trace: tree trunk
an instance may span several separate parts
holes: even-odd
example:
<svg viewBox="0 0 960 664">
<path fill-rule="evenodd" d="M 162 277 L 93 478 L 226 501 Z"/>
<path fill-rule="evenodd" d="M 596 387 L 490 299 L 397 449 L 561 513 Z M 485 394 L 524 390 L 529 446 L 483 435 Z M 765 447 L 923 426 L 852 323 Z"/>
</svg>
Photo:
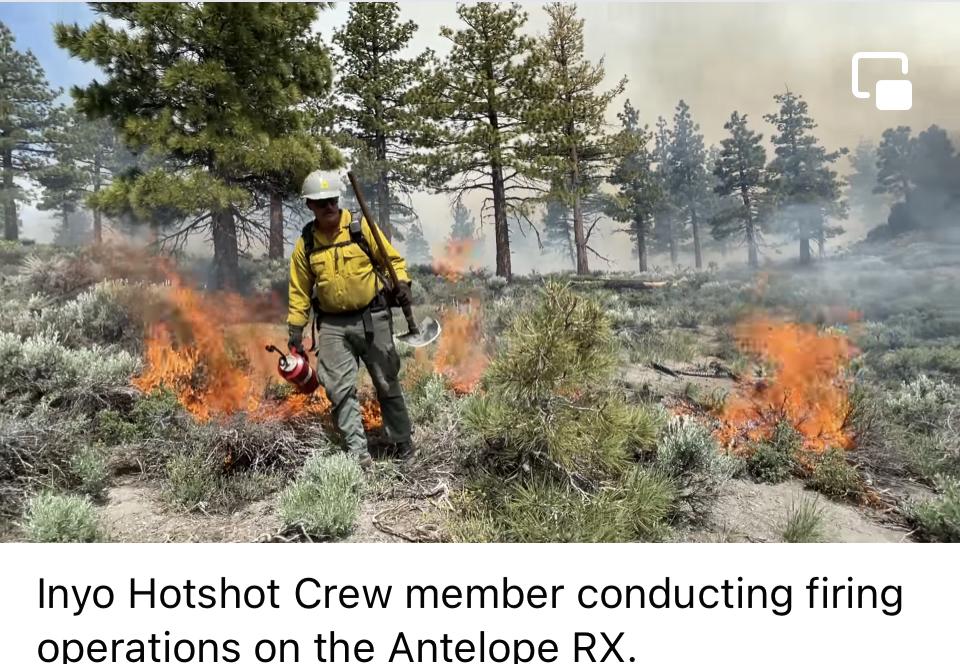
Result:
<svg viewBox="0 0 960 664">
<path fill-rule="evenodd" d="M 495 160 L 491 165 L 492 172 L 495 226 L 496 260 L 496 275 L 511 280 L 512 276 L 508 221 L 507 219 L 505 193 L 502 168 Z"/>
<path fill-rule="evenodd" d="M 391 221 L 390 208 L 390 197 L 389 182 L 386 172 L 381 172 L 378 179 L 377 195 L 378 201 L 378 218 L 377 223 L 388 241 L 393 238 L 393 229 Z"/>
<path fill-rule="evenodd" d="M 804 236 L 800 238 L 799 245 L 799 261 L 801 265 L 807 265 L 811 263 L 811 255 L 809 238 Z"/>
<path fill-rule="evenodd" d="M 94 243 L 97 245 L 102 244 L 102 220 L 100 208 L 96 206 L 93 210 L 93 222 Z M 93 172 L 93 189 L 94 193 L 100 192 L 101 184 L 101 154 L 99 150 L 95 153 Z"/>
<path fill-rule="evenodd" d="M 636 229 L 636 236 L 638 261 L 640 273 L 648 271 L 648 259 L 646 241 L 646 226 L 644 220 L 637 220 L 635 225 Z"/>
<path fill-rule="evenodd" d="M 752 219 L 748 218 L 746 228 L 748 248 L 748 266 L 752 268 L 757 268 L 759 264 L 758 253 L 758 247 L 754 225 Z"/>
<path fill-rule="evenodd" d="M 587 249 L 587 241 L 585 233 L 581 200 L 579 193 L 575 193 L 574 200 L 573 216 L 574 224 L 574 239 L 576 250 L 576 267 L 578 275 L 585 275 L 590 273 Z"/>
<path fill-rule="evenodd" d="M 270 199 L 270 222 L 268 256 L 269 259 L 282 259 L 284 255 L 283 239 L 284 239 L 282 198 L 278 192 L 272 192 Z"/>
<path fill-rule="evenodd" d="M 12 150 L 3 150 L 2 159 L 4 203 L 4 239 L 10 241 L 17 241 L 19 237 L 19 231 L 15 198 L 15 190 L 13 178 Z"/>
<path fill-rule="evenodd" d="M 590 273 L 587 251 L 587 239 L 585 233 L 581 198 L 579 188 L 579 164 L 576 144 L 572 140 L 571 149 L 571 189 L 574 197 L 573 214 L 574 238 L 576 249 L 576 267 L 578 276 Z M 573 137 L 573 127 L 568 125 L 568 137 Z"/>
<path fill-rule="evenodd" d="M 671 215 L 668 219 L 669 247 L 671 265 L 676 267 L 678 260 L 678 246 L 674 221 Z"/>
<path fill-rule="evenodd" d="M 702 254 L 699 229 L 699 225 L 695 209 L 691 207 L 691 222 L 693 234 L 695 261 L 695 269 L 702 269 Z"/>
<path fill-rule="evenodd" d="M 212 228 L 214 247 L 214 279 L 216 288 L 230 290 L 236 290 L 238 283 L 238 247 L 236 227 L 236 221 L 230 209 L 213 211 Z"/>
</svg>

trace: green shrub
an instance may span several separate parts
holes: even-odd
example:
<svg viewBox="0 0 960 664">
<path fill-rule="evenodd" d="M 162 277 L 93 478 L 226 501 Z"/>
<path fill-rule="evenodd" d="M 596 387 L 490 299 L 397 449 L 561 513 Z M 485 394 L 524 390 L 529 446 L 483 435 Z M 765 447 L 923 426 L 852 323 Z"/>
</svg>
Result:
<svg viewBox="0 0 960 664">
<path fill-rule="evenodd" d="M 198 444 L 193 450 L 177 452 L 170 457 L 165 466 L 164 497 L 175 506 L 189 511 L 197 509 L 220 512 L 231 511 L 246 503 L 261 499 L 282 487 L 283 477 L 275 472 L 255 470 L 243 470 L 227 473 L 223 464 L 216 462 L 218 458 L 205 453 Z"/>
<path fill-rule="evenodd" d="M 660 541 L 667 538 L 669 531 L 668 522 L 675 509 L 677 494 L 673 481 L 662 474 L 636 468 L 628 474 L 620 489 L 621 520 L 627 528 L 631 540 L 650 541 Z"/>
<path fill-rule="evenodd" d="M 934 485 L 938 475 L 960 475 L 960 432 L 949 430 L 931 434 L 917 434 L 905 429 L 897 431 L 898 443 L 910 469 Z"/>
<path fill-rule="evenodd" d="M 0 332 L 0 402 L 5 408 L 17 410 L 27 414 L 41 403 L 60 409 L 68 408 L 89 413 L 95 412 L 114 402 L 128 400 L 132 392 L 128 381 L 139 367 L 139 359 L 124 351 L 112 351 L 96 346 L 72 350 L 63 348 L 56 337 L 32 337 L 22 340 L 15 334 Z"/>
<path fill-rule="evenodd" d="M 212 466 L 208 457 L 199 451 L 175 453 L 166 464 L 165 496 L 172 503 L 186 510 L 191 510 L 208 506 L 214 499 L 221 486 L 221 479 L 217 469 Z"/>
<path fill-rule="evenodd" d="M 408 406 L 411 418 L 418 423 L 425 422 L 432 422 L 440 417 L 443 412 L 449 409 L 456 397 L 451 390 L 445 378 L 441 375 L 431 373 L 417 383 L 408 394 Z"/>
<path fill-rule="evenodd" d="M 575 294 L 569 287 L 551 281 L 545 288 L 537 304 L 518 314 L 504 336 L 500 349 L 488 368 L 483 381 L 484 389 L 464 406 L 464 429 L 485 443 L 498 457 L 516 465 L 532 463 L 547 467 L 558 466 L 572 473 L 594 477 L 620 473 L 626 468 L 634 446 L 652 446 L 659 420 L 646 408 L 627 404 L 611 380 L 618 358 L 614 336 L 601 308 L 592 300 Z"/>
<path fill-rule="evenodd" d="M 109 482 L 109 472 L 104 454 L 98 449 L 91 445 L 83 445 L 70 458 L 68 464 L 68 472 L 80 490 L 87 495 L 94 499 L 101 498 Z"/>
<path fill-rule="evenodd" d="M 324 539 L 342 538 L 352 531 L 359 512 L 362 478 L 361 470 L 354 459 L 341 453 L 330 456 L 315 455 L 308 459 L 300 475 L 281 495 L 279 501 L 279 516 L 286 529 L 300 529 L 309 536 Z"/>
<path fill-rule="evenodd" d="M 69 474 L 69 461 L 78 449 L 93 442 L 90 438 L 90 420 L 84 416 L 54 411 L 41 405 L 25 418 L 0 412 L 0 517 L 14 517 L 22 513 L 26 496 L 39 478 L 45 486 L 76 485 L 77 479 Z"/>
<path fill-rule="evenodd" d="M 641 328 L 631 332 L 627 337 L 627 344 L 632 362 L 644 364 L 654 361 L 667 361 L 690 362 L 696 358 L 700 347 L 695 336 L 690 332 L 679 330 L 673 330 L 645 329 Z"/>
<path fill-rule="evenodd" d="M 905 511 L 908 518 L 916 528 L 916 535 L 919 539 L 936 542 L 960 542 L 960 480 L 940 475 L 937 479 L 938 489 L 940 493 L 936 498 L 908 505 Z"/>
<path fill-rule="evenodd" d="M 152 435 L 159 431 L 163 431 L 175 425 L 183 422 L 184 410 L 173 391 L 167 388 L 162 387 L 154 390 L 147 394 L 140 397 L 134 404 L 130 413 L 130 419 L 141 435 Z"/>
<path fill-rule="evenodd" d="M 801 437 L 792 424 L 785 420 L 781 420 L 776 426 L 770 437 L 758 443 L 754 448 L 746 463 L 747 471 L 756 481 L 773 484 L 779 483 L 789 479 L 796 467 L 796 456 L 801 446 Z"/>
<path fill-rule="evenodd" d="M 622 485 L 604 488 L 595 493 L 585 493 L 572 487 L 570 483 L 541 475 L 534 475 L 511 482 L 489 476 L 457 499 L 458 512 L 451 529 L 453 538 L 458 541 L 529 542 L 604 542 L 659 541 L 669 533 L 668 519 L 673 510 L 674 493 L 672 483 L 664 477 L 637 469 L 629 474 Z"/>
<path fill-rule="evenodd" d="M 808 543 L 821 541 L 823 537 L 823 514 L 815 499 L 804 498 L 797 502 L 792 502 L 781 530 L 781 538 L 783 542 L 792 543 Z"/>
<path fill-rule="evenodd" d="M 88 497 L 80 497 L 72 495 L 60 495 L 48 492 L 43 492 L 31 498 L 28 502 L 24 517 L 23 529 L 29 541 L 42 543 L 67 542 L 94 542 L 103 541 L 105 537 L 97 518 L 94 506 Z"/>
<path fill-rule="evenodd" d="M 899 390 L 887 398 L 886 404 L 891 416 L 896 423 L 906 428 L 928 434 L 938 430 L 943 426 L 950 412 L 960 407 L 960 387 L 943 381 L 936 381 L 925 375 L 921 375 L 911 381 L 902 383 Z"/>
<path fill-rule="evenodd" d="M 657 454 L 654 467 L 663 474 L 673 479 L 678 491 L 678 498 L 687 508 L 689 517 L 695 519 L 705 516 L 725 483 L 739 471 L 741 466 L 738 460 L 720 451 L 716 442 L 704 427 L 685 417 L 678 417 L 669 423 L 657 447 Z"/>
<path fill-rule="evenodd" d="M 95 423 L 98 439 L 105 445 L 111 447 L 134 443 L 139 439 L 139 431 L 136 425 L 128 421 L 118 411 L 106 410 L 97 414 Z"/>
<path fill-rule="evenodd" d="M 807 486 L 827 496 L 840 499 L 853 499 L 862 493 L 862 480 L 857 470 L 847 462 L 846 455 L 842 449 L 836 448 L 830 448 L 820 456 L 815 465 L 811 476 L 807 482 Z"/>
<path fill-rule="evenodd" d="M 934 346 L 932 347 L 914 347 L 897 349 L 883 354 L 869 363 L 877 375 L 887 382 L 896 381 L 909 382 L 921 373 L 936 378 L 944 378 L 956 381 L 960 378 L 960 350 L 951 346 Z"/>
</svg>

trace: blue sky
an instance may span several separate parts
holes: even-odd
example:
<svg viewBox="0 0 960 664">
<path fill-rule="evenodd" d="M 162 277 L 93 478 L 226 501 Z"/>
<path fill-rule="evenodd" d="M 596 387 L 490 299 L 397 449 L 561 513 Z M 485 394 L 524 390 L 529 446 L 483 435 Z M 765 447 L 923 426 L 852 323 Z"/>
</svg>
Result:
<svg viewBox="0 0 960 664">
<path fill-rule="evenodd" d="M 9 27 L 15 38 L 15 47 L 19 50 L 30 50 L 36 55 L 46 72 L 49 83 L 55 88 L 63 88 L 65 102 L 71 85 L 85 82 L 95 78 L 99 70 L 95 66 L 70 57 L 66 51 L 58 47 L 53 38 L 53 25 L 58 22 L 77 23 L 82 26 L 94 22 L 94 14 L 85 3 L 0 3 L 0 21 Z"/>
</svg>

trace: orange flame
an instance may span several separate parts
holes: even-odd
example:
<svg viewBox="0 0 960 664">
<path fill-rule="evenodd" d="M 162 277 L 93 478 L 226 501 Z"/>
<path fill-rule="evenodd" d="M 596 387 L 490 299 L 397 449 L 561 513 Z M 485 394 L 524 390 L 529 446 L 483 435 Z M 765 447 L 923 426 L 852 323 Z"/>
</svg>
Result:
<svg viewBox="0 0 960 664">
<path fill-rule="evenodd" d="M 843 334 L 818 331 L 814 326 L 757 317 L 743 322 L 736 327 L 735 336 L 743 349 L 754 354 L 773 367 L 773 376 L 769 379 L 758 380 L 727 400 L 721 415 L 720 439 L 730 446 L 749 441 L 756 442 L 769 436 L 779 420 L 786 418 L 802 436 L 807 447 L 821 451 L 829 447 L 853 448 L 854 442 L 845 427 L 850 408 L 847 383 L 844 373 L 852 357 L 858 352 Z"/>
<path fill-rule="evenodd" d="M 473 265 L 476 242 L 470 238 L 461 240 L 449 240 L 445 248 L 444 255 L 434 261 L 433 268 L 436 273 L 448 281 L 455 282 L 459 281 L 464 271 Z"/>
<path fill-rule="evenodd" d="M 310 395 L 291 393 L 280 401 L 268 397 L 265 392 L 271 384 L 281 382 L 276 370 L 277 356 L 265 352 L 264 345 L 276 340 L 278 326 L 255 322 L 259 320 L 280 318 L 279 303 L 225 293 L 205 294 L 183 285 L 178 275 L 169 271 L 168 278 L 173 284 L 166 294 L 165 312 L 154 312 L 154 317 L 166 318 L 148 326 L 145 338 L 145 370 L 131 382 L 145 393 L 161 386 L 174 390 L 181 405 L 199 421 L 242 412 L 257 420 L 275 419 L 288 420 L 301 417 L 324 416 L 330 412 L 331 404 L 322 387 Z M 363 402 L 365 425 L 371 428 L 379 426 L 379 407 Z"/>
<path fill-rule="evenodd" d="M 361 398 L 360 402 L 361 416 L 365 430 L 371 430 L 379 428 L 383 426 L 383 422 L 381 408 L 379 401 L 371 397 Z"/>
<path fill-rule="evenodd" d="M 433 362 L 433 371 L 447 378 L 456 393 L 463 394 L 472 392 L 478 383 L 489 361 L 482 342 L 482 326 L 481 309 L 478 300 L 471 299 L 466 306 L 445 310 L 441 316 L 441 326 L 443 331 Z M 451 282 L 460 281 L 463 271 L 472 266 L 475 257 L 476 241 L 469 239 L 448 241 L 443 255 L 435 261 L 433 266 L 436 273 Z M 422 356 L 418 355 L 417 360 L 422 363 Z"/>
<path fill-rule="evenodd" d="M 455 392 L 459 394 L 467 394 L 474 390 L 489 362 L 489 358 L 483 350 L 481 339 L 482 323 L 479 305 L 476 300 L 471 300 L 465 313 L 455 310 L 444 311 L 441 324 L 443 331 L 434 360 L 434 372 L 444 375 L 450 382 Z"/>
</svg>

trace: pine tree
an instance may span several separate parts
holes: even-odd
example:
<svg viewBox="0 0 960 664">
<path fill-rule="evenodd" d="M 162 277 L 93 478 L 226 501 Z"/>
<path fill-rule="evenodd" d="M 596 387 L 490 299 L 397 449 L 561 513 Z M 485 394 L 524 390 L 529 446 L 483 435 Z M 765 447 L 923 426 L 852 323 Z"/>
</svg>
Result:
<svg viewBox="0 0 960 664">
<path fill-rule="evenodd" d="M 58 93 L 50 88 L 40 63 L 31 51 L 21 52 L 15 49 L 13 36 L 6 24 L 0 23 L 0 167 L 2 171 L 0 182 L 0 203 L 3 207 L 4 225 L 4 239 L 12 241 L 19 239 L 19 220 L 17 214 L 17 202 L 26 200 L 27 194 L 14 178 L 35 177 L 46 161 L 49 151 L 45 144 L 44 131 L 49 126 L 54 100 Z"/>
<path fill-rule="evenodd" d="M 123 170 L 135 167 L 136 158 L 118 144 L 115 132 L 106 120 L 89 121 L 73 107 L 57 109 L 51 116 L 51 122 L 45 134 L 54 162 L 40 171 L 38 180 L 44 188 L 44 198 L 39 209 L 58 209 L 64 220 L 63 227 L 68 229 L 67 215 L 74 211 L 82 200 L 86 208 L 90 194 L 95 196 L 104 185 L 108 185 Z M 95 243 L 102 243 L 102 210 L 93 206 L 93 219 L 92 238 Z M 72 233 L 70 243 L 75 244 L 81 239 L 82 233 Z M 73 200 L 73 206 L 68 211 L 57 201 L 60 197 L 68 207 Z"/>
<path fill-rule="evenodd" d="M 496 251 L 496 275 L 512 278 L 509 216 L 529 219 L 529 195 L 535 173 L 525 153 L 527 125 L 524 120 L 531 106 L 537 103 L 534 81 L 537 70 L 533 53 L 534 41 L 521 33 L 528 17 L 517 4 L 478 3 L 473 5 L 458 4 L 457 13 L 466 26 L 458 31 L 444 26 L 440 34 L 452 43 L 449 54 L 416 92 L 423 116 L 434 121 L 431 131 L 423 136 L 423 143 L 430 151 L 424 159 L 432 185 L 439 191 L 461 194 L 479 190 L 486 194 L 481 214 L 493 208 Z"/>
<path fill-rule="evenodd" d="M 685 236 L 685 227 L 679 223 L 680 204 L 676 201 L 675 194 L 671 187 L 672 178 L 669 151 L 671 133 L 666 119 L 660 116 L 657 121 L 654 137 L 653 157 L 656 164 L 655 179 L 661 194 L 654 210 L 653 239 L 658 251 L 668 250 L 672 267 L 677 265 L 679 243 Z"/>
<path fill-rule="evenodd" d="M 412 58 L 402 57 L 401 53 L 408 49 L 417 27 L 414 21 L 400 22 L 397 2 L 350 3 L 349 16 L 345 26 L 333 34 L 341 55 L 337 60 L 340 73 L 335 100 L 336 122 L 342 145 L 362 151 L 364 164 L 362 168 L 354 168 L 354 173 L 364 186 L 364 194 L 380 228 L 389 239 L 393 236 L 395 226 L 413 218 L 398 194 L 408 194 L 420 180 L 410 161 L 418 119 L 418 114 L 410 92 L 423 77 L 431 52 L 427 50 Z"/>
<path fill-rule="evenodd" d="M 653 158 L 649 146 L 654 136 L 645 128 L 640 125 L 639 114 L 627 100 L 619 117 L 623 126 L 622 131 L 625 144 L 629 149 L 611 173 L 610 182 L 619 189 L 611 201 L 610 214 L 621 223 L 627 225 L 627 231 L 633 235 L 639 271 L 644 272 L 648 270 L 648 241 L 651 233 L 654 213 L 663 195 L 659 180 L 653 169 Z"/>
<path fill-rule="evenodd" d="M 468 209 L 460 200 L 456 200 L 451 209 L 453 217 L 453 222 L 449 236 L 449 240 L 453 242 L 472 241 L 477 239 L 477 234 L 476 221 Z"/>
<path fill-rule="evenodd" d="M 161 155 L 165 162 L 137 176 L 117 180 L 94 200 L 103 207 L 129 211 L 152 222 L 182 219 L 188 220 L 172 238 L 182 238 L 187 232 L 208 231 L 212 235 L 217 286 L 236 287 L 239 247 L 263 226 L 252 222 L 244 212 L 252 205 L 254 192 L 261 192 L 281 173 L 290 181 L 300 180 L 310 169 L 338 165 L 339 155 L 315 133 L 316 120 L 308 109 L 310 101 L 324 97 L 330 89 L 332 74 L 326 49 L 309 27 L 317 15 L 317 6 L 291 3 L 173 4 L 93 3 L 93 10 L 115 22 L 123 21 L 128 29 L 119 29 L 102 19 L 85 28 L 61 24 L 55 28 L 57 42 L 74 56 L 100 65 L 108 79 L 72 90 L 79 109 L 92 118 L 107 118 L 131 148 Z"/>
<path fill-rule="evenodd" d="M 883 209 L 888 206 L 888 197 L 874 191 L 876 186 L 879 172 L 877 164 L 877 145 L 870 141 L 861 140 L 853 151 L 848 156 L 851 172 L 847 178 L 847 182 L 849 187 L 848 194 L 851 210 L 862 218 L 875 225 L 877 220 L 881 219 Z"/>
<path fill-rule="evenodd" d="M 667 186 L 678 207 L 682 212 L 692 231 L 696 269 L 702 269 L 702 248 L 700 234 L 700 216 L 702 204 L 710 190 L 705 164 L 706 156 L 702 134 L 699 133 L 699 125 L 693 122 L 689 106 L 681 99 L 676 108 L 670 138 L 665 155 L 667 162 Z"/>
<path fill-rule="evenodd" d="M 42 193 L 36 209 L 55 211 L 61 221 L 60 227 L 55 232 L 55 243 L 64 246 L 70 246 L 85 243 L 86 228 L 80 228 L 79 220 L 71 217 L 81 210 L 83 198 L 86 192 L 89 180 L 86 173 L 61 150 L 59 145 L 54 145 L 54 152 L 57 161 L 38 170 L 35 177 L 42 188 Z"/>
<path fill-rule="evenodd" d="M 876 155 L 876 181 L 873 191 L 878 194 L 887 194 L 892 196 L 895 202 L 905 202 L 909 199 L 912 187 L 910 180 L 911 174 L 912 155 L 914 144 L 911 138 L 911 129 L 907 126 L 899 126 L 895 129 L 891 128 L 884 131 Z"/>
<path fill-rule="evenodd" d="M 589 253 L 597 254 L 588 244 L 600 215 L 596 215 L 592 224 L 585 224 L 585 199 L 595 194 L 597 187 L 624 152 L 624 147 L 616 135 L 605 133 L 605 115 L 611 101 L 623 93 L 627 78 L 621 79 L 612 89 L 602 92 L 597 90 L 605 78 L 603 59 L 593 65 L 584 56 L 583 19 L 577 18 L 575 5 L 554 3 L 544 7 L 550 19 L 548 33 L 538 43 L 538 55 L 544 67 L 538 97 L 549 102 L 534 106 L 529 117 L 540 165 L 547 173 L 551 186 L 548 196 L 558 198 L 562 205 L 553 207 L 555 211 L 569 207 L 577 274 L 589 274 Z M 558 223 L 567 219 L 567 215 L 548 214 L 546 218 Z M 560 236 L 566 234 L 560 229 L 556 229 Z"/>
<path fill-rule="evenodd" d="M 841 227 L 829 225 L 828 218 L 840 219 L 846 216 L 845 204 L 841 199 L 841 184 L 836 172 L 829 167 L 848 151 L 844 149 L 828 153 L 812 132 L 817 126 L 809 115 L 807 102 L 799 95 L 788 91 L 773 97 L 780 107 L 776 113 L 765 115 L 765 119 L 776 127 L 776 132 L 771 139 L 775 149 L 775 156 L 768 167 L 781 211 L 784 227 L 799 243 L 799 260 L 801 265 L 809 264 L 811 260 L 810 241 L 817 240 L 822 255 L 827 238 L 842 232 Z"/>
<path fill-rule="evenodd" d="M 888 220 L 889 229 L 895 233 L 926 227 L 933 227 L 952 223 L 954 218 L 952 208 L 956 203 L 960 186 L 960 160 L 946 132 L 935 124 L 911 138 L 911 128 L 902 126 L 884 131 L 877 153 L 877 185 L 873 191 L 891 196 L 893 203 Z"/>
<path fill-rule="evenodd" d="M 562 195 L 554 193 L 546 198 L 546 205 L 542 223 L 543 227 L 543 240 L 544 248 L 563 256 L 570 261 L 572 269 L 577 270 L 577 256 L 573 228 L 573 216 L 572 211 L 564 201 Z"/>
<path fill-rule="evenodd" d="M 734 203 L 733 207 L 714 217 L 713 235 L 719 239 L 736 237 L 746 243 L 748 250 L 748 265 L 755 269 L 759 264 L 758 246 L 761 233 L 761 205 L 759 200 L 764 187 L 765 152 L 761 144 L 763 136 L 747 127 L 747 116 L 734 111 L 724 126 L 731 135 L 721 141 L 721 147 L 713 172 L 719 181 L 715 188 L 716 193 Z"/>
<path fill-rule="evenodd" d="M 429 244 L 426 240 L 423 233 L 422 227 L 419 222 L 414 222 L 409 225 L 405 241 L 405 259 L 412 264 L 429 265 L 433 263 L 433 259 L 431 249 Z"/>
</svg>

